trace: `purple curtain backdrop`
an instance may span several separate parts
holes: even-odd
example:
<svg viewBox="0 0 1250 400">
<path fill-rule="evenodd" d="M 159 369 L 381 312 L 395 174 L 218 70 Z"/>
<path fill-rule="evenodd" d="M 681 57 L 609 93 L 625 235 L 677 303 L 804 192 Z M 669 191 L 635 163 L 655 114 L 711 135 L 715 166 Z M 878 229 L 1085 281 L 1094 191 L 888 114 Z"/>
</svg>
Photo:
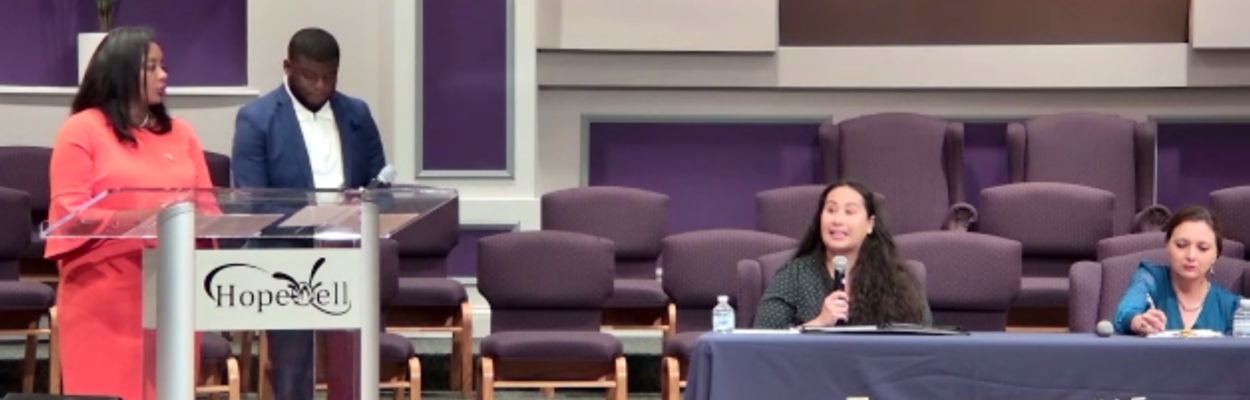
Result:
<svg viewBox="0 0 1250 400">
<path fill-rule="evenodd" d="M 459 236 L 459 241 L 448 256 L 447 263 L 448 276 L 453 277 L 475 277 L 477 273 L 478 241 L 483 238 L 496 234 L 510 232 L 511 230 L 487 227 L 462 226 Z"/>
<path fill-rule="evenodd" d="M 641 188 L 671 195 L 670 228 L 674 233 L 708 228 L 753 228 L 755 215 L 754 194 L 760 191 L 778 187 L 811 183 L 818 179 L 817 123 L 761 124 L 708 123 L 592 123 L 590 129 L 588 184 L 593 185 L 615 185 Z"/>
<path fill-rule="evenodd" d="M 668 194 L 672 197 L 672 232 L 721 227 L 751 229 L 754 225 L 754 195 L 761 190 L 823 181 L 814 166 L 818 161 L 815 138 L 816 124 L 769 124 L 597 123 L 591 125 L 589 139 L 589 184 L 594 185 L 618 185 L 642 188 Z M 1207 204 L 1209 192 L 1222 188 L 1250 184 L 1250 169 L 1241 167 L 1250 146 L 1250 123 L 1159 123 L 1158 202 L 1174 209 L 1187 204 Z M 965 182 L 968 201 L 977 206 L 981 189 L 1009 183 L 1005 135 L 1007 122 L 967 122 L 965 128 Z"/>
<path fill-rule="evenodd" d="M 508 93 L 509 56 L 508 51 L 508 1 L 426 1 L 423 6 L 423 136 L 421 141 L 422 169 L 429 170 L 493 171 L 507 169 Z"/>
<path fill-rule="evenodd" d="M 247 29 L 246 0 L 122 0 L 115 15 L 114 26 L 142 25 L 153 29 L 164 52 L 171 86 L 247 86 Z M 0 48 L 5 50 L 5 61 L 0 63 L 0 85 L 41 86 L 77 86 L 77 33 L 98 31 L 94 0 L 2 0 L 0 4 Z"/>
</svg>

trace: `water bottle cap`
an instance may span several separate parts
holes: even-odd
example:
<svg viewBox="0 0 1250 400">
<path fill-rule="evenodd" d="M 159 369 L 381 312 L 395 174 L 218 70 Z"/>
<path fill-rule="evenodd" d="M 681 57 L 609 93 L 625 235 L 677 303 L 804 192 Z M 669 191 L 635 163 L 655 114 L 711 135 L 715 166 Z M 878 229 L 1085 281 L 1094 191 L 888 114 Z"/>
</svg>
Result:
<svg viewBox="0 0 1250 400">
<path fill-rule="evenodd" d="M 720 302 L 728 302 L 728 296 L 726 295 L 718 295 L 717 297 L 717 301 Z"/>
</svg>

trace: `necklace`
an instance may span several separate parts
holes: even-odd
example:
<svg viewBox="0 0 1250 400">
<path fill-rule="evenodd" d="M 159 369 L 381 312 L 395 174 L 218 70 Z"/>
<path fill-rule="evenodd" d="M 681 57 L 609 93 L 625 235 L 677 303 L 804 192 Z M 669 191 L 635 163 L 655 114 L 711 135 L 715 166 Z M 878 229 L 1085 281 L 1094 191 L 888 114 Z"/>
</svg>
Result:
<svg viewBox="0 0 1250 400">
<path fill-rule="evenodd" d="M 1187 312 L 1192 312 L 1201 311 L 1203 308 L 1203 302 L 1200 302 L 1198 306 L 1194 307 L 1185 306 L 1185 302 L 1181 300 L 1178 295 L 1177 299 L 1178 303 L 1181 310 Z M 1209 289 L 1209 281 L 1204 289 L 1204 293 L 1203 298 L 1205 298 L 1205 291 Z"/>
</svg>

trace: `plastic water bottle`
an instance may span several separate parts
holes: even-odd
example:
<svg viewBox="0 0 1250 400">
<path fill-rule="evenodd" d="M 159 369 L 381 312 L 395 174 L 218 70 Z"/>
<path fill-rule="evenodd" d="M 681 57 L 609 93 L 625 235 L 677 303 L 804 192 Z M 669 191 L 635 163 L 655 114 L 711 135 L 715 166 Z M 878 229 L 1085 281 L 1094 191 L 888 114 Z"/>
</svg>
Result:
<svg viewBox="0 0 1250 400">
<path fill-rule="evenodd" d="M 720 333 L 731 333 L 735 326 L 735 310 L 729 305 L 728 296 L 721 295 L 717 297 L 718 304 L 713 308 L 712 315 L 712 320 L 713 332 Z"/>
<path fill-rule="evenodd" d="M 1240 301 L 1239 307 L 1235 313 L 1233 319 L 1233 337 L 1244 338 L 1250 338 L 1250 299 L 1243 298 Z"/>
</svg>

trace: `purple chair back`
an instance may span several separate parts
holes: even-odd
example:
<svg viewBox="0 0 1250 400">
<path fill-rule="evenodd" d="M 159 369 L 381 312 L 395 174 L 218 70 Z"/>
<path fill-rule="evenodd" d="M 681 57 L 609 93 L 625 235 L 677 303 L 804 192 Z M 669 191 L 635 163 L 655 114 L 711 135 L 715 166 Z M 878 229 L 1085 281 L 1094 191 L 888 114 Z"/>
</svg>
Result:
<svg viewBox="0 0 1250 400">
<path fill-rule="evenodd" d="M 478 245 L 478 289 L 490 304 L 492 333 L 523 330 L 599 331 L 603 306 L 613 292 L 614 251 L 612 242 L 602 238 L 573 232 L 551 231 L 525 231 L 498 234 L 482 238 Z"/>
<path fill-rule="evenodd" d="M 1146 232 L 1121 236 L 1100 240 L 1097 244 L 1097 260 L 1103 260 L 1108 258 L 1156 249 L 1164 249 L 1166 245 L 1166 234 L 1161 231 L 1158 232 Z M 1222 248 L 1221 256 L 1241 259 L 1244 258 L 1245 249 L 1243 243 L 1225 238 L 1222 242 Z"/>
<path fill-rule="evenodd" d="M 776 234 L 800 240 L 809 228 L 817 205 L 821 203 L 820 195 L 827 185 L 802 185 L 766 190 L 756 194 L 756 230 Z"/>
<path fill-rule="evenodd" d="M 757 193 L 756 198 L 756 230 L 785 236 L 800 241 L 809 228 L 817 208 L 822 202 L 820 195 L 828 185 L 800 185 L 767 190 Z M 884 206 L 886 198 L 880 193 L 873 192 L 874 197 L 877 203 Z"/>
<path fill-rule="evenodd" d="M 837 123 L 827 122 L 820 126 L 820 139 L 825 180 L 830 183 L 846 178 L 853 178 L 892 199 L 886 222 L 890 230 L 896 234 L 945 229 L 953 223 L 953 206 L 964 202 L 963 173 L 963 124 L 912 113 L 884 113 L 858 117 Z M 964 218 L 972 218 L 976 213 L 970 206 L 962 207 Z M 964 220 L 959 229 L 966 230 L 968 221 Z"/>
<path fill-rule="evenodd" d="M 1136 232 L 1133 226 L 1138 213 L 1154 206 L 1156 155 L 1156 130 L 1152 123 L 1143 123 L 1117 116 L 1089 113 L 1065 113 L 1034 118 L 1021 123 L 1011 123 L 1008 128 L 1009 159 L 1011 182 L 1065 182 L 1109 191 L 1115 196 L 1113 216 L 1113 233 L 1118 235 Z"/>
<path fill-rule="evenodd" d="M 1106 259 L 1098 262 L 1086 261 L 1075 263 L 1070 270 L 1071 291 L 1069 299 L 1069 329 L 1073 332 L 1094 332 L 1097 323 L 1102 320 L 1111 320 L 1115 314 L 1115 310 L 1124 294 L 1137 267 L 1144 260 L 1164 265 L 1168 263 L 1167 249 L 1155 249 Z M 1244 283 L 1246 269 L 1250 266 L 1245 260 L 1223 257 L 1219 257 L 1213 266 L 1214 274 L 1210 282 L 1242 296 L 1246 295 Z"/>
<path fill-rule="evenodd" d="M 18 259 L 30 245 L 31 239 L 29 228 L 31 224 L 30 197 L 26 192 L 12 188 L 0 187 L 0 281 L 15 281 L 19 279 Z"/>
<path fill-rule="evenodd" d="M 1214 191 L 1209 194 L 1210 211 L 1219 220 L 1224 238 L 1244 243 L 1250 240 L 1250 185 L 1226 188 Z"/>
<path fill-rule="evenodd" d="M 667 237 L 663 241 L 662 263 L 665 271 L 662 283 L 665 292 L 677 309 L 676 332 L 711 330 L 711 309 L 717 304 L 716 297 L 720 295 L 728 295 L 732 304 L 737 304 L 738 285 L 736 270 L 737 263 L 744 259 L 751 259 L 797 246 L 797 241 L 783 236 L 762 232 L 727 229 L 688 232 Z"/>
<path fill-rule="evenodd" d="M 30 210 L 32 227 L 36 226 L 47 219 L 48 209 L 50 202 L 50 186 L 49 169 L 52 149 L 43 147 L 17 146 L 0 147 L 0 165 L 5 166 L 0 173 L 0 186 L 23 191 L 29 195 Z"/>
<path fill-rule="evenodd" d="M 210 175 L 213 186 L 221 188 L 228 188 L 232 187 L 231 160 L 229 156 L 209 151 L 204 151 L 206 164 Z"/>
<path fill-rule="evenodd" d="M 663 194 L 632 188 L 608 186 L 591 186 L 567 189 L 548 193 L 541 197 L 541 229 L 574 232 L 605 238 L 613 242 L 616 250 L 616 274 L 618 278 L 641 279 L 655 279 L 657 262 L 661 249 L 661 241 L 668 233 L 667 224 L 669 197 Z"/>
<path fill-rule="evenodd" d="M 1022 269 L 1022 245 L 1016 241 L 984 234 L 965 232 L 932 231 L 900 235 L 895 238 L 900 254 L 907 259 L 923 260 L 926 274 L 926 292 L 934 317 L 934 323 L 940 325 L 955 325 L 970 331 L 1006 331 L 1008 311 L 1019 292 Z"/>
</svg>

